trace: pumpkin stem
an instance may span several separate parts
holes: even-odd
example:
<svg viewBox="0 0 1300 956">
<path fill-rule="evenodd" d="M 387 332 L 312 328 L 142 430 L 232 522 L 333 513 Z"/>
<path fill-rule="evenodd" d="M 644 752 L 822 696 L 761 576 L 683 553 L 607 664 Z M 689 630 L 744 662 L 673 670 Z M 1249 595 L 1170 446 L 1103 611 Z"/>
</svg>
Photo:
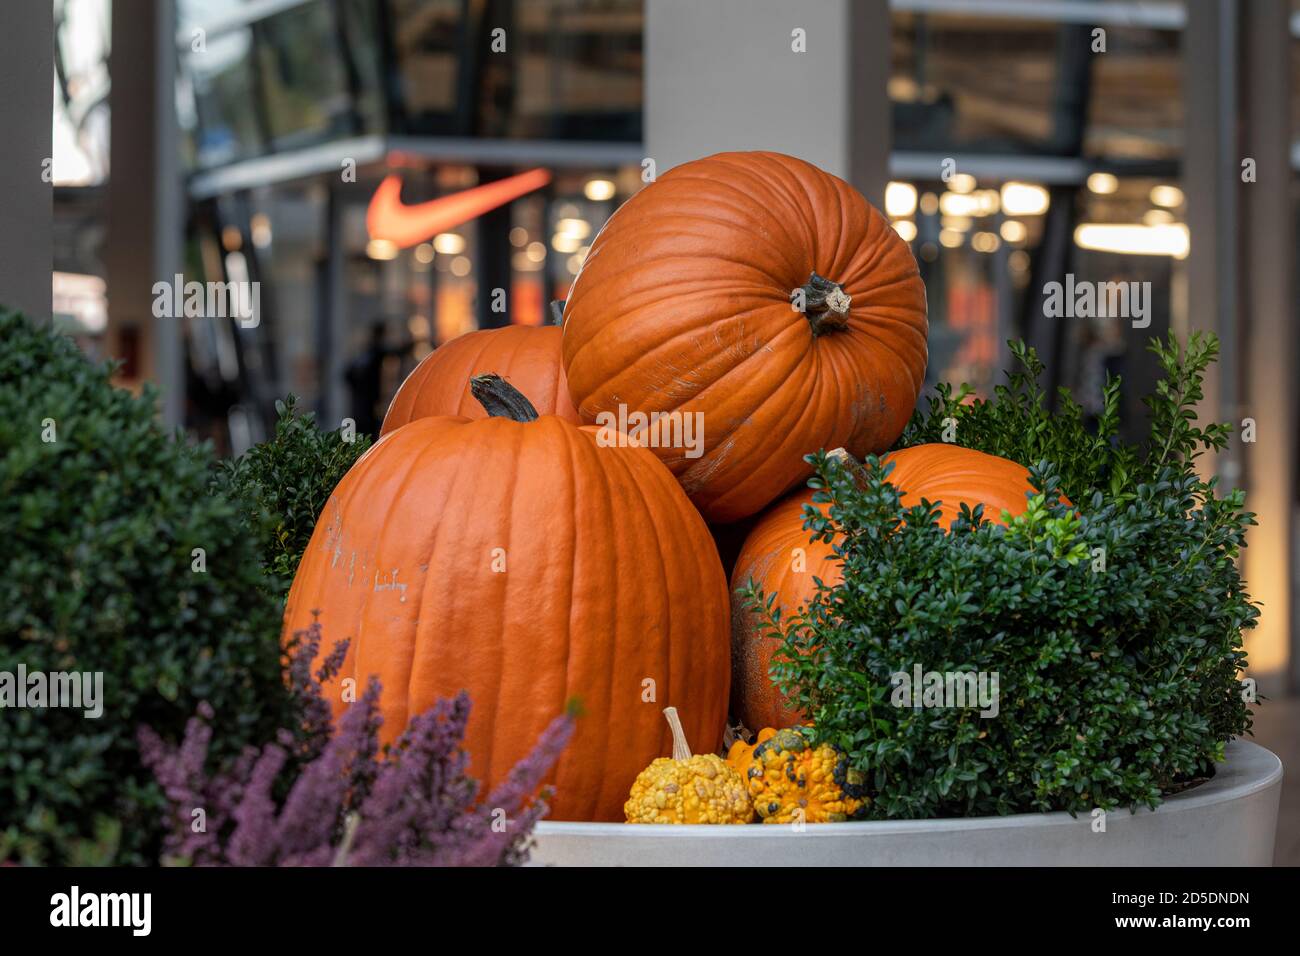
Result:
<svg viewBox="0 0 1300 956">
<path fill-rule="evenodd" d="M 527 422 L 535 420 L 539 417 L 535 408 L 526 397 L 496 374 L 483 374 L 472 377 L 470 383 L 470 390 L 475 399 L 481 404 L 490 417 L 505 417 L 517 422 Z"/>
<path fill-rule="evenodd" d="M 854 478 L 860 484 L 865 484 L 868 476 L 865 467 L 859 462 L 843 447 L 839 447 L 827 452 L 827 458 L 841 464 Z"/>
<path fill-rule="evenodd" d="M 847 326 L 851 298 L 839 283 L 821 276 L 814 271 L 810 275 L 808 282 L 791 292 L 790 297 L 793 304 L 802 301 L 802 309 L 810 324 L 815 337 L 827 332 L 841 330 Z"/>
<path fill-rule="evenodd" d="M 558 326 L 563 326 L 564 322 L 564 318 L 563 313 L 567 300 L 552 300 L 549 305 L 549 309 L 551 318 L 551 324 Z"/>
<path fill-rule="evenodd" d="M 690 759 L 692 755 L 675 707 L 665 707 L 663 712 L 670 726 L 673 736 L 673 748 L 672 759 L 682 761 Z"/>
</svg>

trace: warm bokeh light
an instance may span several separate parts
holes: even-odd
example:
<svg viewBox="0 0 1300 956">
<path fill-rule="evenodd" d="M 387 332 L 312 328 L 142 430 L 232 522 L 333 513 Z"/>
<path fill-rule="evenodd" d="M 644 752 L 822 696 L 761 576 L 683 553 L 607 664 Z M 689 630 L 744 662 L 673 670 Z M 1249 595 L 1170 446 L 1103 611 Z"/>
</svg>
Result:
<svg viewBox="0 0 1300 956">
<path fill-rule="evenodd" d="M 439 234 L 433 238 L 433 248 L 439 253 L 447 255 L 458 255 L 464 251 L 466 244 L 464 237 L 456 233 L 448 232 Z"/>
<path fill-rule="evenodd" d="M 944 216 L 972 217 L 978 214 L 978 202 L 974 196 L 967 194 L 959 194 L 946 191 L 940 198 L 939 207 Z"/>
<path fill-rule="evenodd" d="M 582 245 L 582 241 L 580 237 L 569 233 L 560 232 L 553 236 L 551 245 L 557 252 L 566 253 L 573 253 Z"/>
<path fill-rule="evenodd" d="M 1003 212 L 1010 216 L 1040 215 L 1047 211 L 1050 202 L 1047 190 L 1039 185 L 1014 181 L 1005 183 L 1001 189 L 1001 204 Z"/>
<path fill-rule="evenodd" d="M 1021 222 L 1014 220 L 1006 220 L 1001 224 L 1000 231 L 1001 236 L 1005 241 L 1013 243 L 1025 241 L 1027 234 L 1027 227 Z"/>
<path fill-rule="evenodd" d="M 963 194 L 947 192 L 940 197 L 939 210 L 946 216 L 982 217 L 995 214 L 1000 206 L 998 191 L 989 189 Z"/>
<path fill-rule="evenodd" d="M 584 185 L 584 194 L 590 201 L 606 201 L 614 197 L 616 189 L 612 181 L 605 179 L 591 179 Z"/>
<path fill-rule="evenodd" d="M 971 192 L 976 188 L 977 182 L 974 176 L 966 173 L 959 173 L 952 176 L 948 183 L 948 188 L 953 192 L 960 194 L 966 194 Z"/>
<path fill-rule="evenodd" d="M 896 232 L 904 241 L 911 242 L 916 238 L 917 230 L 915 223 L 909 220 L 900 220 L 891 224 Z"/>
<path fill-rule="evenodd" d="M 398 255 L 399 249 L 396 243 L 385 239 L 373 239 L 367 242 L 366 249 L 367 256 L 372 259 L 382 261 L 392 260 Z"/>
<path fill-rule="evenodd" d="M 1087 187 L 1091 192 L 1103 195 L 1112 194 L 1117 191 L 1119 183 L 1118 178 L 1112 174 L 1103 172 L 1094 172 L 1087 177 Z"/>
<path fill-rule="evenodd" d="M 250 217 L 250 232 L 252 241 L 255 247 L 261 249 L 269 247 L 272 241 L 272 229 L 269 217 L 264 213 L 259 212 Z"/>
<path fill-rule="evenodd" d="M 227 225 L 221 229 L 221 243 L 225 251 L 232 252 L 239 250 L 242 246 L 242 235 L 238 227 L 233 225 Z"/>
<path fill-rule="evenodd" d="M 1169 208 L 1176 208 L 1182 205 L 1184 201 L 1184 195 L 1181 189 L 1172 185 L 1162 184 L 1153 187 L 1150 192 L 1150 200 L 1154 205 Z"/>
<path fill-rule="evenodd" d="M 1084 223 L 1077 227 L 1074 234 L 1075 243 L 1081 248 L 1098 251 L 1137 255 L 1170 256 L 1179 259 L 1186 258 L 1190 248 L 1190 236 L 1188 228 L 1182 224 L 1166 224 L 1156 225 Z"/>
<path fill-rule="evenodd" d="M 891 182 L 887 184 L 885 195 L 885 211 L 891 217 L 904 217 L 912 215 L 917 205 L 917 189 L 909 183 L 901 182 Z"/>
<path fill-rule="evenodd" d="M 558 221 L 556 225 L 556 233 L 574 236 L 579 239 L 584 239 L 591 234 L 591 226 L 587 221 L 577 218 L 566 218 Z"/>
</svg>

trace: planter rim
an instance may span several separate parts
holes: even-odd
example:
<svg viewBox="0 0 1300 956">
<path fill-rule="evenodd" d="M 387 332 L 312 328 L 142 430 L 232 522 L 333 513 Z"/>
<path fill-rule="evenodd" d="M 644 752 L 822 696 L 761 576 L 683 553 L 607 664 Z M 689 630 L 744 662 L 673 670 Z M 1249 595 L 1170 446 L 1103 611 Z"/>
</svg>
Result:
<svg viewBox="0 0 1300 956">
<path fill-rule="evenodd" d="M 738 840 L 779 837 L 840 839 L 858 834 L 897 834 L 1077 826 L 1079 816 L 1059 811 L 995 816 L 809 824 L 798 832 L 791 826 L 746 825 L 742 826 L 643 824 L 596 822 L 539 821 L 534 830 L 538 836 L 616 836 L 623 840 L 692 839 L 707 833 L 710 839 Z M 1238 800 L 1275 785 L 1283 774 L 1281 760 L 1265 747 L 1239 738 L 1226 743 L 1225 760 L 1217 765 L 1215 778 L 1165 799 L 1155 811 L 1144 807 L 1132 812 L 1134 816 L 1158 814 L 1164 817 Z M 1118 808 L 1110 813 L 1121 814 L 1125 808 Z"/>
</svg>

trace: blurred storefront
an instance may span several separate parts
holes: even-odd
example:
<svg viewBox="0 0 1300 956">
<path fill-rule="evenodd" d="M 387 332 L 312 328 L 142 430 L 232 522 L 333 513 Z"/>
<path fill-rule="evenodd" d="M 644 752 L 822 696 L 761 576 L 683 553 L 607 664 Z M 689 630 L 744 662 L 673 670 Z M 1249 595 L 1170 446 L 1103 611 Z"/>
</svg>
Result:
<svg viewBox="0 0 1300 956">
<path fill-rule="evenodd" d="M 267 434 L 276 398 L 292 391 L 330 422 L 353 416 L 362 429 L 373 425 L 400 378 L 434 346 L 475 327 L 544 321 L 549 299 L 563 296 L 595 232 L 616 206 L 641 184 L 641 3 L 637 0 L 469 3 L 458 0 L 275 0 L 268 2 L 181 0 L 174 8 L 177 109 L 187 196 L 182 270 L 186 281 L 258 282 L 261 311 L 256 324 L 183 318 L 185 426 L 236 453 Z M 75 115 L 63 155 L 92 153 L 71 175 L 56 167 L 58 298 L 63 321 L 75 324 L 89 347 L 126 359 L 124 378 L 132 379 L 142 338 L 130 327 L 111 328 L 102 302 L 85 304 L 85 289 L 112 286 L 104 260 L 104 184 L 108 178 L 106 144 L 96 152 L 95 130 L 106 125 L 109 0 L 68 0 L 56 4 L 61 49 L 75 51 L 75 89 L 101 84 L 102 124 L 80 121 L 88 94 L 56 93 L 56 113 Z M 400 203 L 414 205 L 539 168 L 549 172 L 547 184 L 404 248 L 368 233 L 367 213 L 379 184 L 392 173 L 401 176 Z"/>
</svg>

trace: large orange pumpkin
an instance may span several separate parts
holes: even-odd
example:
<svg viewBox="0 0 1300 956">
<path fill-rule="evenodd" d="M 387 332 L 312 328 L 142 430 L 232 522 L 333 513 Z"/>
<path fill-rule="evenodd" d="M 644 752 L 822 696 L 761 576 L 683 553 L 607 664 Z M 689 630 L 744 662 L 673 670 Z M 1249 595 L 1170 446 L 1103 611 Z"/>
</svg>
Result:
<svg viewBox="0 0 1300 956">
<path fill-rule="evenodd" d="M 800 490 L 784 498 L 762 515 L 744 543 L 732 574 L 732 713 L 748 728 L 795 726 L 804 718 L 790 706 L 768 675 L 773 655 L 780 645 L 776 639 L 765 636 L 755 616 L 733 592 L 753 578 L 765 594 L 777 594 L 777 604 L 788 614 L 808 604 L 816 594 L 815 576 L 833 587 L 842 580 L 841 567 L 829 543 L 809 542 L 810 533 L 803 528 L 804 505 L 812 503 L 813 490 Z M 954 445 L 936 443 L 905 448 L 883 458 L 894 466 L 889 481 L 900 490 L 903 507 L 915 506 L 924 498 L 939 505 L 941 527 L 949 527 L 964 503 L 971 507 L 984 504 L 984 519 L 1000 523 L 1003 510 L 1016 516 L 1027 508 L 1026 493 L 1032 492 L 1028 470 L 1016 462 Z"/>
<path fill-rule="evenodd" d="M 855 455 L 884 451 L 902 433 L 922 384 L 927 357 L 926 295 L 911 251 L 880 213 L 848 184 L 795 157 L 767 152 L 722 153 L 676 167 L 634 196 L 611 217 L 594 241 L 564 306 L 564 363 L 571 395 L 585 422 L 637 413 L 689 416 L 669 425 L 703 422 L 703 448 L 655 447 L 710 522 L 728 522 L 756 513 L 811 474 L 803 456 L 816 449 L 842 446 Z"/>
<path fill-rule="evenodd" d="M 490 791 L 528 751 L 542 730 L 576 696 L 586 712 L 551 778 L 557 789 L 551 816 L 571 820 L 622 820 L 622 805 L 638 772 L 672 744 L 660 712 L 668 702 L 680 708 L 689 736 L 704 753 L 718 749 L 724 732 L 729 680 L 727 584 L 707 528 L 669 472 L 645 448 L 622 444 L 553 416 L 540 416 L 499 378 L 482 376 L 473 383 L 492 415 L 479 421 L 453 417 L 420 418 L 384 437 L 355 464 L 329 499 L 296 574 L 285 615 L 285 636 L 307 625 L 318 611 L 326 644 L 351 639 L 341 674 L 324 689 L 337 714 L 344 708 L 338 681 L 354 677 L 359 689 L 372 674 L 382 680 L 383 741 L 393 741 L 411 717 L 445 696 L 467 689 L 474 701 L 466 741 L 472 772 Z"/>
<path fill-rule="evenodd" d="M 531 400 L 540 415 L 553 414 L 575 423 L 580 422 L 566 387 L 561 361 L 561 330 L 555 326 L 511 326 L 466 333 L 435 349 L 408 376 L 394 395 L 379 434 L 384 435 L 416 418 L 451 415 L 475 419 L 483 418 L 486 414 L 470 392 L 469 383 L 474 376 L 486 373 L 498 374 Z"/>
</svg>

